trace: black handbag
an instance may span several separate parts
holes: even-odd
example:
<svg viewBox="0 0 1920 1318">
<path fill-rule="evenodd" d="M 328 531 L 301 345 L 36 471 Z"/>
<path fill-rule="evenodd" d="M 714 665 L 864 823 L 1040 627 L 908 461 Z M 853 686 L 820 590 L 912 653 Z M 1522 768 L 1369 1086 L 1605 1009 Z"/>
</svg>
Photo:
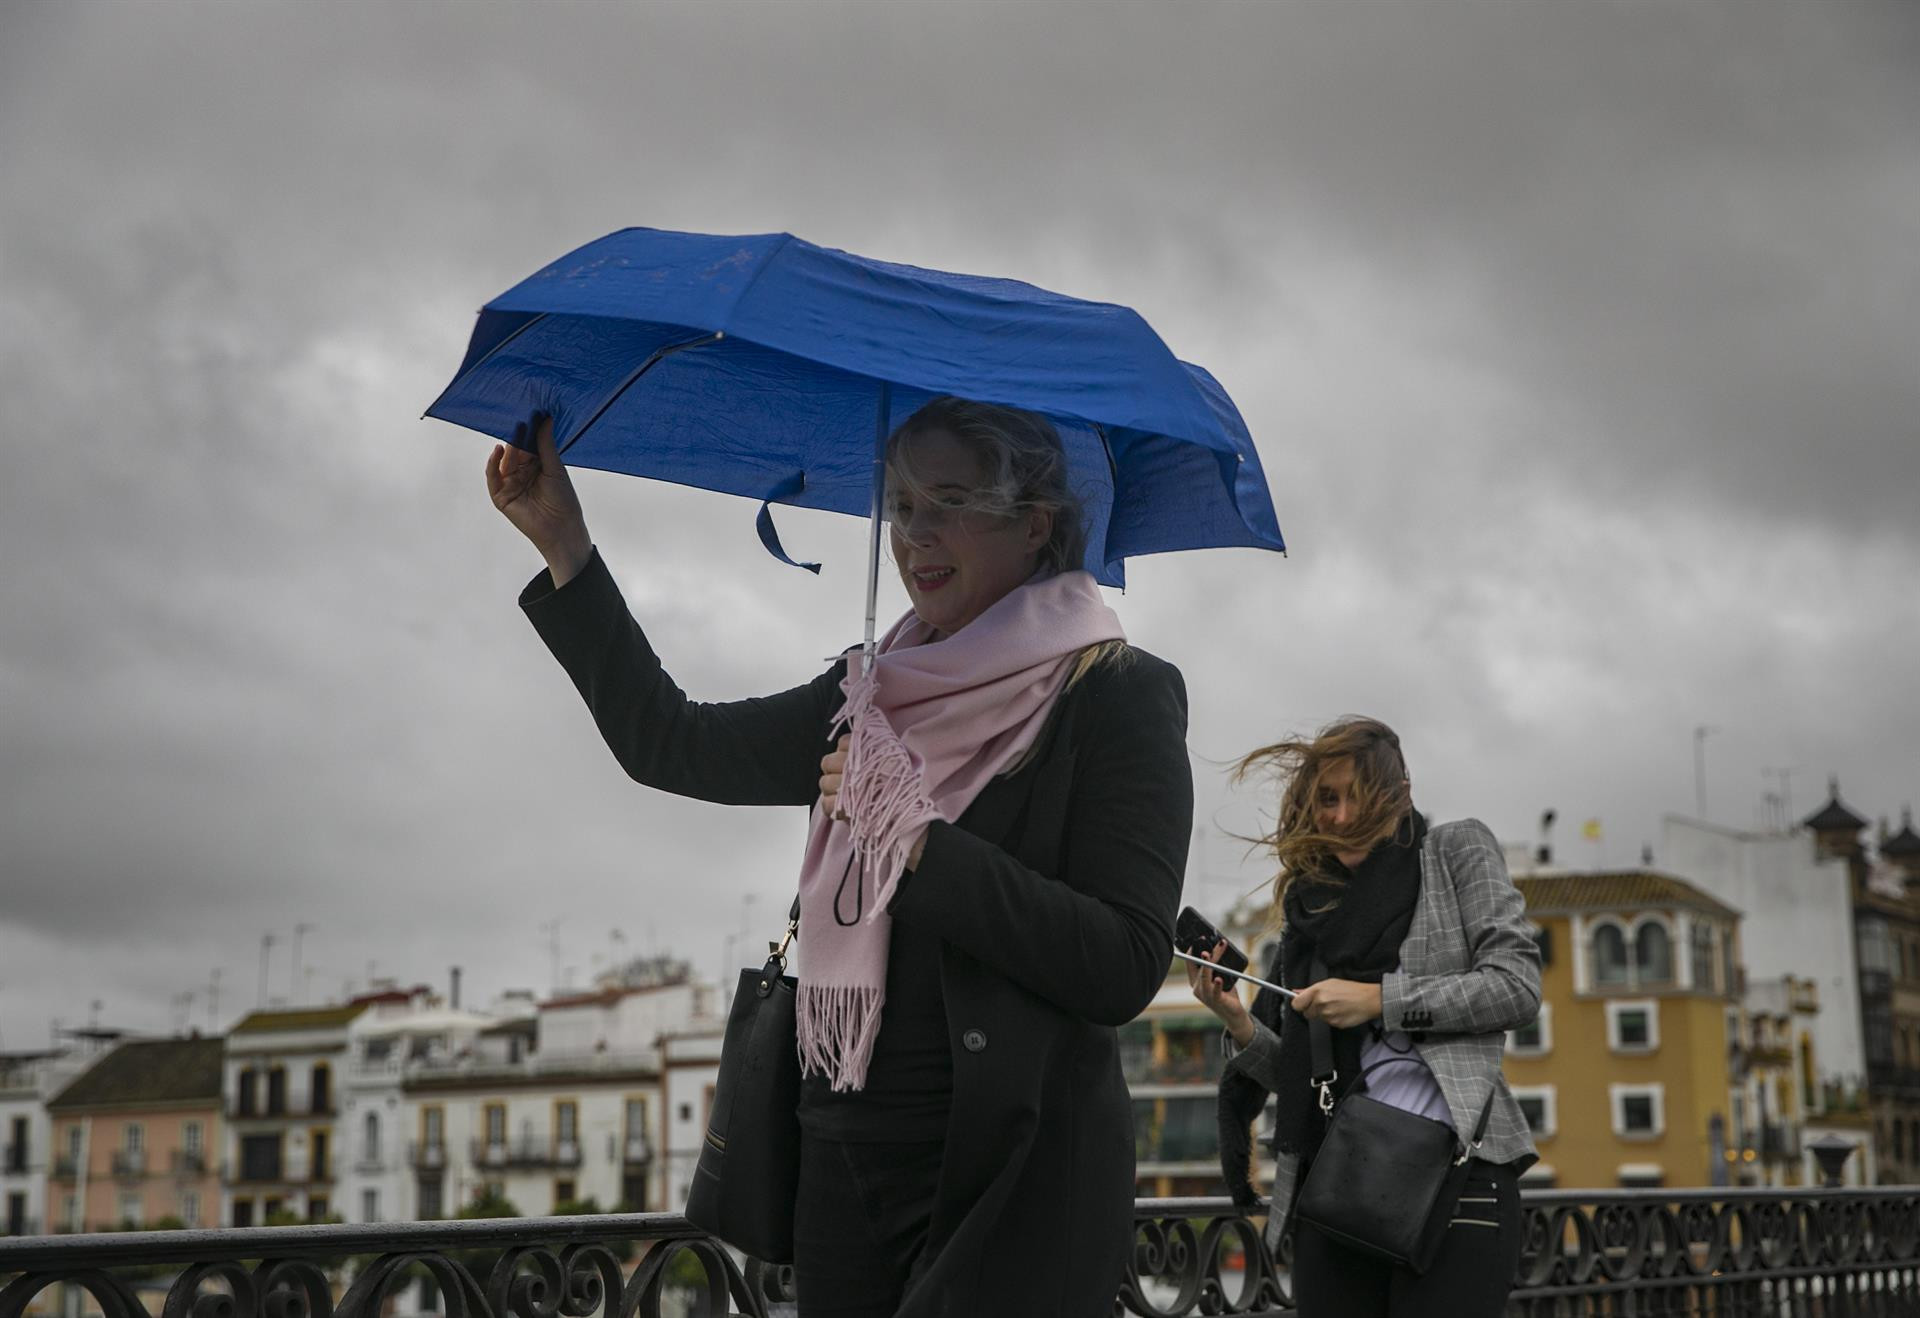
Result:
<svg viewBox="0 0 1920 1318">
<path fill-rule="evenodd" d="M 1461 1142 L 1452 1126 L 1378 1101 L 1366 1093 L 1366 1074 L 1392 1062 L 1377 1062 L 1363 1070 L 1336 1101 L 1331 1087 L 1338 1077 L 1333 1061 L 1330 1030 L 1324 1021 L 1309 1021 L 1313 1076 L 1328 1127 L 1297 1195 L 1294 1216 L 1350 1248 L 1408 1267 L 1417 1274 L 1426 1272 L 1440 1247 L 1465 1183 L 1472 1154 L 1483 1143 L 1496 1089 L 1489 1095 L 1469 1144 Z M 1325 977 L 1323 968 L 1315 966 L 1315 980 Z"/>
<path fill-rule="evenodd" d="M 771 946 L 765 966 L 743 968 L 730 1010 L 708 1124 L 684 1210 L 687 1221 L 752 1257 L 775 1265 L 792 1262 L 800 1135 L 797 1111 L 801 1078 L 796 1046 L 796 979 L 785 974 L 786 954 L 797 932 L 800 902 L 794 899 L 785 938 Z"/>
</svg>

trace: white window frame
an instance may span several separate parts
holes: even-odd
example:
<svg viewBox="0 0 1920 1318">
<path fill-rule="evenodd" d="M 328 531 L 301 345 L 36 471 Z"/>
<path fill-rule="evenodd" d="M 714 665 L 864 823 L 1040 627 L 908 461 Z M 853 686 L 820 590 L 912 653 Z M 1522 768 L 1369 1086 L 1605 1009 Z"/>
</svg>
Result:
<svg viewBox="0 0 1920 1318">
<path fill-rule="evenodd" d="M 1515 1042 L 1518 1031 L 1507 1031 L 1506 1050 L 1508 1055 L 1521 1058 L 1542 1057 L 1551 1053 L 1553 1045 L 1552 1024 L 1552 1003 L 1543 1000 L 1540 1004 L 1537 1019 L 1540 1031 L 1540 1044 L 1536 1047 L 1522 1047 Z"/>
<path fill-rule="evenodd" d="M 139 1191 L 122 1191 L 118 1197 L 119 1221 L 137 1227 L 144 1226 L 144 1197 Z"/>
<path fill-rule="evenodd" d="M 189 1189 L 181 1192 L 181 1217 L 187 1229 L 200 1227 L 200 1196 L 198 1191 Z"/>
<path fill-rule="evenodd" d="M 1639 1084 L 1614 1083 L 1608 1085 L 1611 1128 L 1616 1138 L 1632 1141 L 1653 1141 L 1665 1137 L 1664 1107 L 1664 1082 Z M 1651 1101 L 1653 1129 L 1644 1131 L 1631 1131 L 1626 1128 L 1624 1120 L 1624 1100 L 1637 1097 L 1648 1097 Z"/>
<path fill-rule="evenodd" d="M 203 1125 L 197 1121 L 186 1121 L 182 1128 L 183 1150 L 188 1156 L 203 1156 L 205 1146 Z"/>
<path fill-rule="evenodd" d="M 1627 921 L 1611 914 L 1584 920 L 1580 942 L 1585 984 L 1588 991 L 1616 991 L 1632 988 L 1636 982 L 1635 947 L 1632 928 Z M 1593 948 L 1595 938 L 1600 929 L 1607 926 L 1615 928 L 1623 939 L 1625 959 L 1625 978 L 1617 983 L 1604 983 L 1598 980 Z"/>
<path fill-rule="evenodd" d="M 1658 1000 L 1654 999 L 1612 999 L 1604 1003 L 1606 1018 L 1608 1047 L 1612 1053 L 1624 1055 L 1646 1055 L 1659 1051 L 1660 1041 Z M 1648 1021 L 1648 1041 L 1644 1044 L 1625 1044 L 1620 1039 L 1619 1016 L 1630 1011 L 1643 1011 Z"/>
<path fill-rule="evenodd" d="M 1531 1098 L 1540 1100 L 1543 1108 L 1543 1129 L 1533 1132 L 1535 1139 L 1544 1140 L 1553 1138 L 1557 1133 L 1557 1085 L 1526 1086 L 1522 1085 L 1509 1085 L 1510 1091 L 1517 1102 Z"/>
<path fill-rule="evenodd" d="M 1663 988 L 1674 989 L 1688 983 L 1679 959 L 1688 952 L 1678 944 L 1674 921 L 1665 913 L 1647 913 L 1633 920 L 1628 929 L 1628 962 L 1629 984 L 1634 987 Z M 1639 939 L 1641 931 L 1648 925 L 1658 925 L 1663 931 L 1667 940 L 1668 972 L 1666 979 L 1650 981 L 1645 978 L 1639 955 Z"/>
</svg>

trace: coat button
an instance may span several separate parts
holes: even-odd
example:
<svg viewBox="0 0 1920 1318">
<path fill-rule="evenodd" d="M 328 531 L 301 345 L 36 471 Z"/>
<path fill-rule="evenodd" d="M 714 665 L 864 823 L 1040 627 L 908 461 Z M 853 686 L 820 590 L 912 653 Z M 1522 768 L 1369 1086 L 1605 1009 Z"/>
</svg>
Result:
<svg viewBox="0 0 1920 1318">
<path fill-rule="evenodd" d="M 969 1029 L 963 1035 L 962 1042 L 967 1051 L 977 1053 L 983 1052 L 987 1045 L 987 1039 L 985 1033 L 978 1029 Z"/>
</svg>

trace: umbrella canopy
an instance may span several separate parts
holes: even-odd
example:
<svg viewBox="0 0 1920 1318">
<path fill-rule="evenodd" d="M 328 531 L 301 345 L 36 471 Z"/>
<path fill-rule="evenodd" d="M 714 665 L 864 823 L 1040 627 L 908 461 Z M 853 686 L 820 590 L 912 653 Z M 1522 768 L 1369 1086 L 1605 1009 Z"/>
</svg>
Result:
<svg viewBox="0 0 1920 1318">
<path fill-rule="evenodd" d="M 1179 361 L 1138 314 L 1124 307 L 1065 297 L 1020 282 L 939 272 L 863 258 L 784 235 L 718 236 L 635 228 L 613 233 L 569 254 L 485 305 L 459 371 L 427 414 L 505 440 L 534 409 L 552 415 L 556 444 L 569 464 L 620 472 L 781 503 L 865 515 L 874 507 L 874 440 L 934 396 L 948 394 L 1040 412 L 1056 422 L 1067 449 L 1071 484 L 1087 505 L 1088 569 L 1105 584 L 1121 585 L 1126 557 L 1191 548 L 1238 546 L 1285 550 L 1265 479 L 1244 423 L 1223 389 L 1202 369 Z"/>
</svg>

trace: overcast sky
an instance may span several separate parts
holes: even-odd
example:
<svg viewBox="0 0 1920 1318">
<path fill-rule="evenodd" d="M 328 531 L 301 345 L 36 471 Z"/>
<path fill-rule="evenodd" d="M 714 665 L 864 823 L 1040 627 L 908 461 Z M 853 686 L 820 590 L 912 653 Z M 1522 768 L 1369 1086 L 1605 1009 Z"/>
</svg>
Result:
<svg viewBox="0 0 1920 1318">
<path fill-rule="evenodd" d="M 797 235 L 885 259 L 1010 277 L 1139 308 L 1179 356 L 1207 365 L 1237 400 L 1260 447 L 1292 557 L 1228 550 L 1137 561 L 1118 607 L 1133 639 L 1186 671 L 1200 809 L 1188 896 L 1217 911 L 1263 874 L 1223 833 L 1252 824 L 1259 798 L 1228 793 L 1219 765 L 1261 740 L 1365 711 L 1401 729 L 1422 808 L 1526 839 L 1548 806 L 1576 863 L 1632 864 L 1666 812 L 1694 811 L 1694 727 L 1706 724 L 1710 818 L 1753 826 L 1769 767 L 1790 767 L 1794 813 L 1818 806 L 1831 771 L 1861 814 L 1894 816 L 1920 793 L 1920 240 L 1920 9 L 1899 2 L 1051 4 L 60 5 L 0 0 L 0 554 L 0 1048 L 44 1043 L 51 1018 L 153 1029 L 227 1022 L 257 1000 L 261 934 L 274 932 L 270 994 L 294 991 L 287 941 L 300 921 L 314 998 L 383 974 L 441 984 L 462 964 L 470 1002 L 552 981 L 546 922 L 577 985 L 618 948 L 676 950 L 714 974 L 739 930 L 767 937 L 794 881 L 803 814 L 728 810 L 652 794 L 627 783 L 513 600 L 539 561 L 485 499 L 483 438 L 418 416 L 458 365 L 478 306 L 573 246 L 625 225 Z M 787 513 L 788 549 L 829 564 L 817 580 L 765 555 L 747 502 L 586 472 L 578 479 L 597 541 L 672 671 L 696 697 L 730 698 L 799 683 L 857 634 L 864 530 L 854 519 Z"/>
</svg>

